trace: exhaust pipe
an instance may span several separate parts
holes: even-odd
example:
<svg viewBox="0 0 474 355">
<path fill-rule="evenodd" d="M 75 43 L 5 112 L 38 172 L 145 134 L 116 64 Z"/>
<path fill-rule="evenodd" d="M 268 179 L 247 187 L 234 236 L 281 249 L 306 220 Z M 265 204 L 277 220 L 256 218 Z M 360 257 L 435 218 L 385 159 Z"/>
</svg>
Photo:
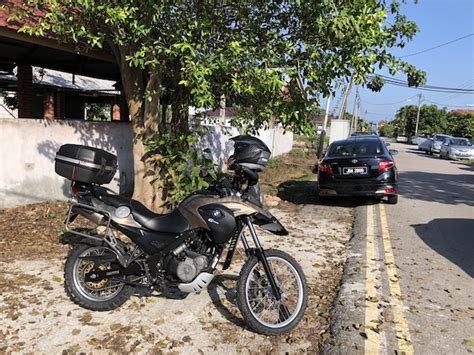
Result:
<svg viewBox="0 0 474 355">
<path fill-rule="evenodd" d="M 86 210 L 82 209 L 78 207 L 73 207 L 73 208 L 72 212 L 78 214 L 96 224 L 100 226 L 105 225 L 105 216 L 95 212 L 90 212 Z"/>
</svg>

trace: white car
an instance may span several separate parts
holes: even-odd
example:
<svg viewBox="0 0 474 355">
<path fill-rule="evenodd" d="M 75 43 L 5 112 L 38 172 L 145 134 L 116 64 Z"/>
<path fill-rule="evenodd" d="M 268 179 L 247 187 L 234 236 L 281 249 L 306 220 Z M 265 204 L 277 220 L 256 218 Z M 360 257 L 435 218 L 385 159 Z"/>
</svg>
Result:
<svg viewBox="0 0 474 355">
<path fill-rule="evenodd" d="M 436 134 L 433 136 L 431 148 L 431 153 L 440 153 L 441 146 L 449 139 L 453 137 L 448 135 L 442 134 Z"/>
<path fill-rule="evenodd" d="M 401 143 L 406 143 L 408 142 L 408 138 L 405 136 L 400 136 L 402 135 L 398 136 L 397 135 L 396 142 Z"/>
<path fill-rule="evenodd" d="M 428 138 L 420 136 L 416 136 L 412 138 L 411 139 L 411 144 L 418 145 L 419 145 L 423 142 L 427 140 Z"/>
<path fill-rule="evenodd" d="M 446 140 L 442 145 L 440 151 L 440 159 L 447 158 L 455 160 L 460 159 L 474 159 L 474 148 L 469 140 L 465 138 L 459 137 L 454 137 Z"/>
</svg>

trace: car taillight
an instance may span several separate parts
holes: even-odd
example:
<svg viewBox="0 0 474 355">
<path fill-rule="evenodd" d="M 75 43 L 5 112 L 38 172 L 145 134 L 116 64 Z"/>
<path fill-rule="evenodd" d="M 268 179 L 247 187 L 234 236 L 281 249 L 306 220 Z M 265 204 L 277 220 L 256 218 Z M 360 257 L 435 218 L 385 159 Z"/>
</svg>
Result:
<svg viewBox="0 0 474 355">
<path fill-rule="evenodd" d="M 385 193 L 395 193 L 395 191 L 394 187 L 390 186 L 389 186 L 385 188 Z"/>
<path fill-rule="evenodd" d="M 323 172 L 332 174 L 332 169 L 330 165 L 328 164 L 321 164 L 319 167 L 320 172 Z"/>
<path fill-rule="evenodd" d="M 393 167 L 394 165 L 393 161 L 389 160 L 382 160 L 379 162 L 378 171 L 380 173 L 382 173 L 387 171 Z"/>
</svg>

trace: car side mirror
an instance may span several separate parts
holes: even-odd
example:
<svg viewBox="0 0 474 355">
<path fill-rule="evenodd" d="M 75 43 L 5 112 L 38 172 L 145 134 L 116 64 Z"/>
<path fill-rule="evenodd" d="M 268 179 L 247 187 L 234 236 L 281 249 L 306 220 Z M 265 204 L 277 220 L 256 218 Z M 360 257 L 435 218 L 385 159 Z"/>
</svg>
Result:
<svg viewBox="0 0 474 355">
<path fill-rule="evenodd" d="M 398 150 L 392 149 L 390 149 L 389 152 L 392 156 L 397 155 L 399 153 Z"/>
<path fill-rule="evenodd" d="M 383 142 L 385 143 L 385 147 L 386 145 L 387 147 L 391 145 L 389 142 Z"/>
</svg>

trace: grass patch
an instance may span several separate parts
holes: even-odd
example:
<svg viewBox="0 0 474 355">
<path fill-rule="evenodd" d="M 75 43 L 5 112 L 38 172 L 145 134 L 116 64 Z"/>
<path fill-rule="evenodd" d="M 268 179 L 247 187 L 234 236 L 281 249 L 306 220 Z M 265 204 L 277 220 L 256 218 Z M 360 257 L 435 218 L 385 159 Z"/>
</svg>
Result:
<svg viewBox="0 0 474 355">
<path fill-rule="evenodd" d="M 304 181 L 312 180 L 315 176 L 312 172 L 312 170 L 317 162 L 317 158 L 315 152 L 309 152 L 302 149 L 293 149 L 287 154 L 270 159 L 267 166 L 260 175 L 260 184 L 263 192 L 267 194 L 274 195 L 278 193 L 277 187 L 283 182 L 291 180 Z"/>
</svg>

